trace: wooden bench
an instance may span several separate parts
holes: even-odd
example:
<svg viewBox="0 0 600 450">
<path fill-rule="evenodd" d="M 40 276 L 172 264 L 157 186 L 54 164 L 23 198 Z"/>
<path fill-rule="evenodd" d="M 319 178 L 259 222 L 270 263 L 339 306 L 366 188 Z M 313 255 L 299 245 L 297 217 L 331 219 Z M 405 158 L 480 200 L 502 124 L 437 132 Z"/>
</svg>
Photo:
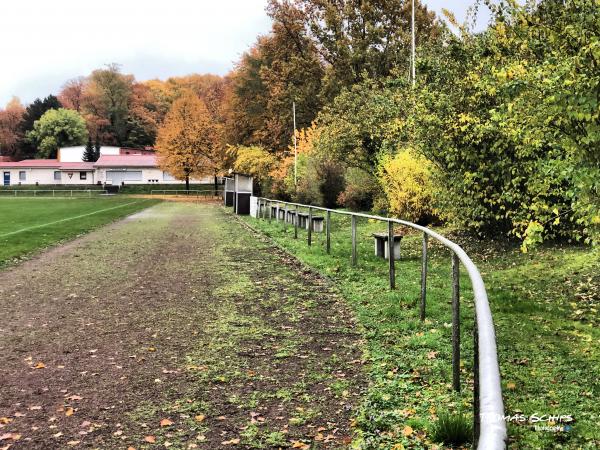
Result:
<svg viewBox="0 0 600 450">
<path fill-rule="evenodd" d="M 388 233 L 373 233 L 372 235 L 374 239 L 375 251 L 375 255 L 384 259 L 388 259 Z M 393 235 L 394 243 L 393 248 L 394 260 L 400 260 L 400 254 L 402 235 Z"/>
</svg>

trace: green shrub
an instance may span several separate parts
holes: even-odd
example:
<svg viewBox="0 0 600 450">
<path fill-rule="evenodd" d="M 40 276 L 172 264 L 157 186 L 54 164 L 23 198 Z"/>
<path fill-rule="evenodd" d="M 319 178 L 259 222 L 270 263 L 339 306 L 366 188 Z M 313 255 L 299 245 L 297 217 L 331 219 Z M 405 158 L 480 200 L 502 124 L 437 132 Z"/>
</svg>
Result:
<svg viewBox="0 0 600 450">
<path fill-rule="evenodd" d="M 355 168 L 349 168 L 345 175 L 345 190 L 339 194 L 338 199 L 339 204 L 354 211 L 369 211 L 373 209 L 375 197 L 378 195 L 379 187 L 374 176 L 363 170 Z"/>
<path fill-rule="evenodd" d="M 432 430 L 432 437 L 433 441 L 445 444 L 451 446 L 460 446 L 465 444 L 471 442 L 473 434 L 473 428 L 470 419 L 461 412 L 453 414 L 444 412 L 439 414 L 438 419 Z"/>
</svg>

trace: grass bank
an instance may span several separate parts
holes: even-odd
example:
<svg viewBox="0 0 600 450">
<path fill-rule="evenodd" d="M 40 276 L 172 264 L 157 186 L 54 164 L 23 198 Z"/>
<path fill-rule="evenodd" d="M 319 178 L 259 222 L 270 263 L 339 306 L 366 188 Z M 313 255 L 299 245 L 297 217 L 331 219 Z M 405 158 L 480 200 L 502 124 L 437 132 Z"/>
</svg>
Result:
<svg viewBox="0 0 600 450">
<path fill-rule="evenodd" d="M 402 260 L 397 263 L 397 291 L 388 291 L 386 262 L 373 256 L 372 232 L 385 230 L 385 224 L 358 219 L 358 267 L 351 267 L 350 218 L 333 215 L 331 256 L 326 254 L 324 236 L 316 233 L 312 247 L 307 247 L 305 231 L 301 231 L 298 240 L 293 239 L 293 228 L 284 229 L 281 223 L 246 218 L 251 223 L 305 263 L 334 279 L 345 297 L 353 307 L 366 335 L 371 386 L 355 422 L 357 448 L 434 448 L 443 444 L 434 441 L 433 428 L 441 414 L 464 412 L 471 421 L 473 348 L 472 343 L 473 306 L 471 289 L 467 275 L 461 274 L 462 359 L 461 364 L 462 392 L 456 393 L 451 390 L 451 288 L 450 253 L 430 240 L 430 254 L 427 321 L 421 322 L 418 316 L 421 234 L 409 234 L 402 240 Z M 450 233 L 450 237 L 464 247 L 480 269 L 487 287 L 496 327 L 506 414 L 514 417 L 509 422 L 509 449 L 597 448 L 600 441 L 598 427 L 600 386 L 597 375 L 600 371 L 600 332 L 598 328 L 598 309 L 600 286 L 600 257 L 588 248 L 549 246 L 525 255 L 506 242 L 477 241 Z M 561 426 L 555 422 L 521 420 L 546 415 L 571 415 L 574 421 L 561 431 L 540 429 L 535 426 Z"/>
</svg>

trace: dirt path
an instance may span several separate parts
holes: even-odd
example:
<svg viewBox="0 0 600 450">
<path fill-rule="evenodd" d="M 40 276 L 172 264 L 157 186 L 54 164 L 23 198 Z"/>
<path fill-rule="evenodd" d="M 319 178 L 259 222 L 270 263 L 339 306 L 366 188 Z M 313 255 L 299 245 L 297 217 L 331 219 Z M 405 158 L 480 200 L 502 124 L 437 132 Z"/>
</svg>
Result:
<svg viewBox="0 0 600 450">
<path fill-rule="evenodd" d="M 0 274 L 0 449 L 99 448 L 103 449 L 152 448 L 344 448 L 351 440 L 350 421 L 362 386 L 360 342 L 349 310 L 328 285 L 240 225 L 217 206 L 163 203 L 114 225 L 100 230 Z"/>
</svg>

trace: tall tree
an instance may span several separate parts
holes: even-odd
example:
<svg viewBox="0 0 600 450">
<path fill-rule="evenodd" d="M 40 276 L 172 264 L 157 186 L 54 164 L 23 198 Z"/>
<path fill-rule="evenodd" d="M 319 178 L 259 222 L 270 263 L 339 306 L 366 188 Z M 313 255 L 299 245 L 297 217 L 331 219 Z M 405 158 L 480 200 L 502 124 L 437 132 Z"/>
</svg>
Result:
<svg viewBox="0 0 600 450">
<path fill-rule="evenodd" d="M 191 91 L 184 91 L 181 95 L 173 104 L 167 115 L 163 124 L 159 130 L 156 144 L 159 164 L 162 169 L 177 178 L 186 182 L 186 190 L 189 190 L 190 177 L 211 175 L 215 176 L 223 170 L 227 155 L 221 143 L 221 127 L 213 120 L 205 103 Z"/>
<path fill-rule="evenodd" d="M 301 11 L 305 26 L 316 43 L 320 55 L 327 64 L 327 75 L 324 85 L 324 92 L 330 99 L 338 93 L 341 88 L 359 82 L 365 75 L 369 78 L 384 78 L 396 71 L 408 75 L 411 35 L 411 0 L 293 0 L 294 7 Z M 438 38 L 443 26 L 421 1 L 415 0 L 416 16 L 417 44 L 433 42 Z M 279 11 L 289 8 L 290 0 L 270 0 L 270 8 L 276 15 Z"/>
<path fill-rule="evenodd" d="M 228 103 L 227 137 L 229 144 L 260 145 L 272 151 L 285 151 L 291 141 L 293 128 L 292 103 L 296 101 L 297 111 L 297 125 L 301 128 L 309 126 L 321 106 L 320 98 L 321 84 L 324 72 L 317 50 L 313 42 L 307 35 L 302 12 L 287 1 L 271 5 L 268 11 L 273 19 L 272 32 L 266 36 L 260 37 L 254 47 L 244 55 L 229 78 L 228 88 L 232 91 L 227 97 Z"/>
<path fill-rule="evenodd" d="M 49 110 L 38 120 L 34 124 L 34 128 L 27 133 L 27 140 L 39 148 L 36 157 L 43 158 L 56 158 L 57 151 L 60 147 L 74 145 L 80 145 L 86 142 L 88 135 L 84 119 L 75 111 L 61 108 L 57 110 Z"/>
<path fill-rule="evenodd" d="M 86 118 L 91 133 L 104 142 L 117 145 L 123 145 L 127 137 L 127 120 L 129 113 L 128 106 L 134 80 L 133 76 L 122 74 L 118 65 L 112 64 L 103 69 L 95 70 L 91 74 L 85 87 L 82 109 L 83 113 Z"/>
<path fill-rule="evenodd" d="M 85 77 L 77 77 L 66 82 L 63 86 L 58 96 L 60 102 L 64 108 L 71 109 L 80 112 L 82 107 L 86 82 Z"/>
<path fill-rule="evenodd" d="M 0 110 L 0 156 L 19 157 L 19 149 L 22 144 L 23 136 L 20 125 L 25 109 L 18 98 L 14 97 L 6 106 L 6 108 Z"/>
<path fill-rule="evenodd" d="M 42 117 L 47 111 L 61 109 L 61 105 L 57 97 L 50 95 L 43 99 L 44 100 L 38 98 L 32 103 L 27 106 L 22 118 L 19 128 L 23 136 L 26 136 L 29 131 L 33 130 L 34 123 Z M 22 143 L 19 150 L 19 157 L 24 159 L 34 157 L 37 151 L 37 147 L 27 139 L 23 139 Z"/>
</svg>

